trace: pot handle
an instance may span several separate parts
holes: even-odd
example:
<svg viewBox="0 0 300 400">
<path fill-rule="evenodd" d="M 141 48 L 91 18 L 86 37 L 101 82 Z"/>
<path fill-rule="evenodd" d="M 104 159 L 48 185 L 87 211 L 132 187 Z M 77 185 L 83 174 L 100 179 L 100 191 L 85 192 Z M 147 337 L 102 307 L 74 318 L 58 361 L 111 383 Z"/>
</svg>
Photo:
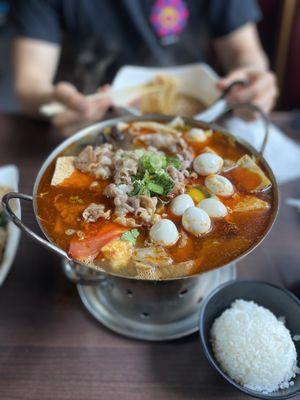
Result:
<svg viewBox="0 0 300 400">
<path fill-rule="evenodd" d="M 225 108 L 211 123 L 215 123 L 218 119 L 223 117 L 228 113 L 235 110 L 239 110 L 241 109 L 253 111 L 259 114 L 262 120 L 264 127 L 264 135 L 261 146 L 259 152 L 262 156 L 264 152 L 268 141 L 269 135 L 269 120 L 266 114 L 257 106 L 253 104 L 249 103 L 228 103 Z"/>
<path fill-rule="evenodd" d="M 231 91 L 235 86 L 246 86 L 248 82 L 244 80 L 235 80 L 237 81 L 233 81 L 226 89 L 224 89 L 220 97 L 219 96 L 219 100 L 222 99 L 224 99 Z"/>
<path fill-rule="evenodd" d="M 23 223 L 14 212 L 9 204 L 12 199 L 16 199 L 28 201 L 33 202 L 33 197 L 25 194 L 13 192 L 9 192 L 3 196 L 2 200 L 2 204 L 5 212 L 10 220 L 26 234 L 38 243 L 42 245 L 56 254 L 66 259 L 71 260 L 67 253 L 58 247 L 39 236 L 24 224 Z"/>
<path fill-rule="evenodd" d="M 192 116 L 196 120 L 203 121 L 209 123 L 210 123 L 220 116 L 226 109 L 228 105 L 228 100 L 227 102 L 226 97 L 231 90 L 236 86 L 244 86 L 248 83 L 247 82 L 242 80 L 239 80 L 232 82 L 210 106 L 203 111 L 202 110 L 199 114 Z"/>
</svg>

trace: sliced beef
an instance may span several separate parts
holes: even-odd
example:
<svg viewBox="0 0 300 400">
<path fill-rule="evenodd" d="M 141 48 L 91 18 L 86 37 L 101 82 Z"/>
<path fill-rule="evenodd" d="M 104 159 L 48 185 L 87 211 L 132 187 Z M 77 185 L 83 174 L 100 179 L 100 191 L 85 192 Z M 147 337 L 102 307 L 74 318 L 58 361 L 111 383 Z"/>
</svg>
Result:
<svg viewBox="0 0 300 400">
<path fill-rule="evenodd" d="M 118 216 L 126 215 L 128 212 L 132 212 L 133 210 L 131 206 L 127 203 L 129 198 L 128 193 L 132 192 L 133 186 L 124 184 L 118 185 L 111 183 L 104 189 L 103 194 L 109 198 L 113 199 L 114 200 L 115 210 L 115 214 Z"/>
<path fill-rule="evenodd" d="M 178 141 L 180 141 L 180 138 L 174 135 L 167 133 L 154 133 L 152 134 L 142 134 L 138 136 L 136 140 L 143 143 L 148 146 L 152 146 L 158 149 L 167 150 L 168 150 L 173 153 L 176 153 Z"/>
<path fill-rule="evenodd" d="M 189 147 L 185 146 L 187 147 L 180 147 L 182 148 L 178 150 L 177 156 L 181 162 L 180 170 L 185 172 L 185 176 L 189 174 L 188 169 L 190 169 L 191 166 L 194 158 L 193 152 L 191 151 Z"/>
<path fill-rule="evenodd" d="M 92 203 L 84 210 L 82 215 L 85 221 L 90 222 L 96 222 L 99 218 L 108 219 L 110 218 L 111 211 L 109 210 L 105 211 L 105 206 L 102 204 L 98 204 Z"/>
<path fill-rule="evenodd" d="M 115 221 L 122 225 L 130 227 L 141 226 L 148 226 L 153 224 L 161 218 L 157 211 L 157 198 L 140 195 L 130 196 L 133 190 L 132 177 L 139 173 L 139 158 L 142 154 L 137 151 L 130 151 L 121 149 L 115 150 L 111 143 L 104 143 L 96 147 L 88 146 L 80 153 L 75 162 L 77 168 L 81 171 L 93 174 L 96 178 L 107 179 L 111 178 L 112 183 L 108 184 L 105 188 L 103 194 L 112 200 L 115 208 L 114 213 Z M 167 154 L 174 154 L 181 162 L 180 168 L 176 169 L 173 165 L 169 165 L 166 169 L 166 171 L 174 182 L 174 187 L 168 197 L 172 197 L 185 191 L 186 178 L 191 176 L 190 168 L 193 158 L 192 152 L 182 137 L 181 133 L 169 127 L 165 131 L 155 123 L 153 127 L 161 129 L 152 134 L 146 134 L 140 133 L 135 139 L 136 141 L 143 142 L 146 147 L 144 150 L 159 154 L 164 154 L 164 149 Z M 82 215 L 85 220 L 89 222 L 94 222 L 101 218 L 110 219 L 110 212 L 105 210 L 104 205 L 92 203 L 84 211 Z M 138 125 L 138 129 L 142 129 L 144 125 Z M 91 187 L 96 187 L 97 182 L 92 184 Z"/>
<path fill-rule="evenodd" d="M 126 227 L 133 228 L 141 226 L 141 224 L 138 224 L 134 218 L 130 217 L 129 218 L 124 216 L 118 216 L 118 217 L 114 219 L 114 223 L 115 222 L 121 225 Z"/>
<path fill-rule="evenodd" d="M 151 225 L 157 222 L 158 218 L 155 213 L 157 204 L 157 200 L 158 201 L 156 197 L 150 197 L 141 195 L 136 197 L 136 207 L 134 213 L 135 216 L 137 220 L 141 222 L 142 225 Z"/>
<path fill-rule="evenodd" d="M 185 176 L 184 172 L 177 169 L 173 166 L 168 166 L 167 169 L 166 169 L 174 183 L 174 186 L 170 194 L 167 196 L 172 197 L 176 195 L 181 194 L 185 192 Z"/>
<path fill-rule="evenodd" d="M 131 184 L 131 177 L 137 173 L 138 167 L 138 155 L 134 152 L 130 152 L 119 149 L 115 154 L 113 158 L 114 172 L 114 181 L 117 185 L 122 184 Z"/>
<path fill-rule="evenodd" d="M 141 195 L 137 196 L 131 196 L 127 195 L 133 190 L 131 185 L 120 184 L 122 185 L 109 184 L 104 190 L 103 194 L 108 197 L 113 199 L 115 207 L 115 212 L 116 216 L 121 218 L 125 217 L 129 213 L 133 215 L 135 219 L 134 219 L 137 225 L 134 226 L 146 225 L 150 225 L 157 221 L 157 218 L 155 213 L 157 204 L 157 197 L 150 197 Z M 128 221 L 122 220 L 119 221 L 124 221 L 120 224 L 127 226 Z M 134 223 L 130 222 L 131 226 Z"/>
<path fill-rule="evenodd" d="M 80 153 L 75 161 L 75 165 L 80 171 L 85 172 L 92 173 L 95 177 L 103 179 L 109 179 L 112 175 L 112 168 L 113 146 L 108 143 L 96 147 L 88 146 Z"/>
</svg>

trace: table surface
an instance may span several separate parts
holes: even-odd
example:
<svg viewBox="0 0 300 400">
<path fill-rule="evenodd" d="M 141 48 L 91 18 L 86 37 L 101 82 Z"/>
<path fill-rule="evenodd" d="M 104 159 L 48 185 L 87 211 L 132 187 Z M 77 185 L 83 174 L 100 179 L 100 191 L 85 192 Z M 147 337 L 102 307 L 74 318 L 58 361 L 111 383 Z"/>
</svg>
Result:
<svg viewBox="0 0 300 400">
<path fill-rule="evenodd" d="M 11 273 L 0 290 L 0 400 L 26 399 L 47 400 L 138 399 L 148 400 L 157 399 L 169 400 L 184 399 L 241 399 L 245 397 L 225 383 L 209 366 L 200 346 L 197 334 L 175 341 L 154 343 L 131 340 L 120 336 L 108 330 L 91 317 L 81 304 L 75 285 L 68 281 L 62 273 L 59 259 L 23 235 Z M 300 241 L 300 213 L 285 204 L 286 197 L 300 197 L 299 180 L 281 186 L 281 206 L 277 222 L 268 237 L 256 250 L 239 264 L 238 276 L 266 280 L 288 288 L 300 297 L 299 245 Z M 2 115 L 0 119 L 0 164 L 16 163 L 20 170 L 20 191 L 30 195 L 35 177 L 44 158 L 62 139 L 53 133 L 46 124 L 22 118 Z M 272 118 L 283 127 L 288 127 L 291 114 L 276 114 Z M 24 204 L 23 219 L 31 228 L 35 225 L 30 207 Z"/>
</svg>

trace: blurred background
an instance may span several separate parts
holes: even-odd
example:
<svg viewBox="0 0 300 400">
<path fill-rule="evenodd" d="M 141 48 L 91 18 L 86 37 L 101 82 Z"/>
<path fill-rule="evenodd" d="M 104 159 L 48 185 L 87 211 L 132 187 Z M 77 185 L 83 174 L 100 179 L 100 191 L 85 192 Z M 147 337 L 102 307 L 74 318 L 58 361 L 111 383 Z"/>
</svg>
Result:
<svg viewBox="0 0 300 400">
<path fill-rule="evenodd" d="M 258 0 L 264 17 L 258 26 L 260 36 L 265 49 L 269 57 L 272 69 L 276 74 L 279 82 L 280 94 L 276 108 L 278 110 L 296 110 L 300 109 L 300 57 L 299 53 L 300 45 L 300 0 Z M 11 28 L 8 23 L 9 0 L 0 0 L 0 111 L 18 113 L 18 105 L 12 91 L 12 79 L 10 57 L 10 40 L 12 35 Z"/>
</svg>

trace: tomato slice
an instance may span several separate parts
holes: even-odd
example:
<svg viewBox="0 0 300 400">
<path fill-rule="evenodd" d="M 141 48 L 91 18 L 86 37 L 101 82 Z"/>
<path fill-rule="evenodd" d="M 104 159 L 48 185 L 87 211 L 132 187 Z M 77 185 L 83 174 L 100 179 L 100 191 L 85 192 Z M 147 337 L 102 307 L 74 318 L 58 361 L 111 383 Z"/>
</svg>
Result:
<svg viewBox="0 0 300 400">
<path fill-rule="evenodd" d="M 69 253 L 72 258 L 80 260 L 88 257 L 95 258 L 99 253 L 104 245 L 113 240 L 121 236 L 122 233 L 129 229 L 119 225 L 110 223 L 103 225 L 103 221 L 102 223 L 90 224 L 85 233 L 85 237 L 82 239 L 76 236 L 73 237 L 70 242 Z"/>
</svg>

